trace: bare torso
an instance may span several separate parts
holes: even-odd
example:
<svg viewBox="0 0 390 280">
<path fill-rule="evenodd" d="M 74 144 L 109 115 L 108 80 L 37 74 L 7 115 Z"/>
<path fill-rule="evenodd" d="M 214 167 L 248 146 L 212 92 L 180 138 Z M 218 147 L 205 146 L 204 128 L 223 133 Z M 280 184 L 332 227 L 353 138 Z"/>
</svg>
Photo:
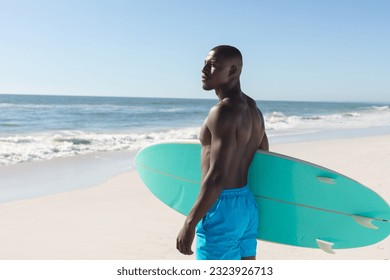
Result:
<svg viewBox="0 0 390 280">
<path fill-rule="evenodd" d="M 264 121 L 260 111 L 258 109 L 254 100 L 243 94 L 242 96 L 233 100 L 229 98 L 223 100 L 210 110 L 209 116 L 206 119 L 201 129 L 199 138 L 202 146 L 201 159 L 202 181 L 210 169 L 210 157 L 213 140 L 209 125 L 213 125 L 214 117 L 213 110 L 217 110 L 219 106 L 225 106 L 228 108 L 232 121 L 231 125 L 235 127 L 235 133 L 232 135 L 227 135 L 227 137 L 233 137 L 234 145 L 230 148 L 234 149 L 234 154 L 229 165 L 229 170 L 226 175 L 222 180 L 224 189 L 244 187 L 247 183 L 247 176 L 250 165 L 257 149 L 264 147 L 268 148 L 268 141 L 264 135 Z"/>
<path fill-rule="evenodd" d="M 254 100 L 247 96 L 241 91 L 240 76 L 243 63 L 240 51 L 230 46 L 220 46 L 211 50 L 206 57 L 202 71 L 202 86 L 205 91 L 214 90 L 220 102 L 211 109 L 202 127 L 200 134 L 200 139 L 202 147 L 201 156 L 202 181 L 199 194 L 183 225 L 176 240 L 176 248 L 182 253 L 188 255 L 192 254 L 191 246 L 195 236 L 195 228 L 217 201 L 224 189 L 241 188 L 247 185 L 247 176 L 250 165 L 257 149 L 268 150 L 268 140 L 265 132 L 263 117 Z M 242 256 L 242 259 L 255 259 L 255 255 L 251 256 Z M 229 208 L 223 211 L 230 211 Z"/>
</svg>

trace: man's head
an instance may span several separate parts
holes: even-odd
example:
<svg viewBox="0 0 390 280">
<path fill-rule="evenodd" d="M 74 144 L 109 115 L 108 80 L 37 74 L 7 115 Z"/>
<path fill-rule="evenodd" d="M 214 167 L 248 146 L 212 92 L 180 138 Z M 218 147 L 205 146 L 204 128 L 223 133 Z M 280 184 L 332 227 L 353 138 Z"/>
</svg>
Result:
<svg viewBox="0 0 390 280">
<path fill-rule="evenodd" d="M 222 59 L 235 59 L 239 60 L 237 62 L 242 64 L 242 55 L 240 51 L 236 48 L 232 46 L 226 45 L 221 45 L 216 47 L 215 47 L 210 51 L 214 51 L 217 56 Z"/>
<path fill-rule="evenodd" d="M 217 89 L 226 86 L 226 85 L 239 82 L 241 72 L 243 63 L 242 56 L 240 52 L 237 48 L 230 46 L 226 45 L 222 45 L 216 47 L 211 50 L 206 58 L 204 66 L 202 70 L 202 75 L 203 89 L 208 90 Z"/>
</svg>

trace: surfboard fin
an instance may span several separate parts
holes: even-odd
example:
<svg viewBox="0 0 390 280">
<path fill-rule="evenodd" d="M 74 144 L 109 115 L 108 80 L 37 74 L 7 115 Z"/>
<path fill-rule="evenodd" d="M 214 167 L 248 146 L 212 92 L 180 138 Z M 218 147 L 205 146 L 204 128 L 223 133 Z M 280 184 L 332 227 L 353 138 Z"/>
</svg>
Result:
<svg viewBox="0 0 390 280">
<path fill-rule="evenodd" d="M 316 239 L 317 244 L 321 250 L 322 250 L 330 254 L 335 254 L 335 252 L 332 247 L 333 247 L 334 243 L 326 241 L 320 239 Z"/>
<path fill-rule="evenodd" d="M 334 178 L 322 176 L 317 176 L 317 179 L 321 182 L 328 184 L 336 184 L 336 182 Z"/>
<path fill-rule="evenodd" d="M 378 229 L 378 227 L 372 224 L 372 223 L 374 219 L 361 216 L 358 216 L 354 215 L 352 216 L 355 221 L 362 226 L 366 227 L 367 228 L 374 229 Z"/>
</svg>

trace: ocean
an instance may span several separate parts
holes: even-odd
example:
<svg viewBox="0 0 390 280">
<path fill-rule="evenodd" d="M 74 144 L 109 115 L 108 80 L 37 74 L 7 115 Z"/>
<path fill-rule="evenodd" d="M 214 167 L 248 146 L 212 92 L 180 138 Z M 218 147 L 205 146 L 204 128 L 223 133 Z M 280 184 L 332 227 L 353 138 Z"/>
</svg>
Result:
<svg viewBox="0 0 390 280">
<path fill-rule="evenodd" d="M 99 185 L 117 175 L 134 169 L 133 159 L 137 151 L 144 146 L 158 141 L 180 139 L 197 139 L 202 124 L 212 106 L 216 104 L 217 100 L 147 98 L 59 96 L 19 95 L 4 95 L 0 96 L 0 203 L 42 196 Z M 271 150 L 273 144 L 298 141 L 305 141 L 328 138 L 348 137 L 390 133 L 390 104 L 382 104 L 266 101 L 258 100 L 257 104 L 263 113 Z"/>
<path fill-rule="evenodd" d="M 9 95 L 1 94 L 0 99 L 0 165 L 5 166 L 31 162 L 103 152 L 126 151 L 134 153 L 144 146 L 157 141 L 179 139 L 196 139 L 202 124 L 212 106 L 216 104 L 217 100 L 113 97 L 50 96 L 30 95 Z M 390 133 L 390 104 L 368 103 L 299 102 L 277 101 L 260 101 L 256 103 L 263 113 L 271 145 L 277 143 L 353 135 L 357 133 L 371 134 L 378 133 Z"/>
</svg>

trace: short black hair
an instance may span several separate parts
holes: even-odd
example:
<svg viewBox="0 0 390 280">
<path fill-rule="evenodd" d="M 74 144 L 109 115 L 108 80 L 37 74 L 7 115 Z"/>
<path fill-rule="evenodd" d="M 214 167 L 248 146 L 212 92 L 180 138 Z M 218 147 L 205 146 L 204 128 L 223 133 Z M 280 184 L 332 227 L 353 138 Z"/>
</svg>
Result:
<svg viewBox="0 0 390 280">
<path fill-rule="evenodd" d="M 215 51 L 217 55 L 222 57 L 223 58 L 238 58 L 242 61 L 243 60 L 241 52 L 235 47 L 228 45 L 221 45 L 213 48 L 212 51 Z"/>
</svg>

